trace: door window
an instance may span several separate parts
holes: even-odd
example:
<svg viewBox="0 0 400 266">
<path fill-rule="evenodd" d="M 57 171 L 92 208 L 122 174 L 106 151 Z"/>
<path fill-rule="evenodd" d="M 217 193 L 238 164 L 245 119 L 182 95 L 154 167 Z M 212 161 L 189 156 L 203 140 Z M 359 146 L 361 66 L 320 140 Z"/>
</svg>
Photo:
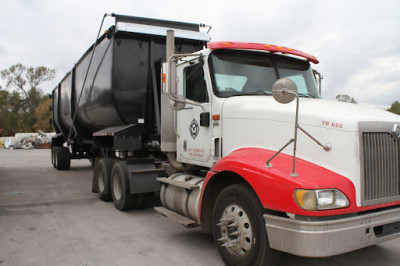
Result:
<svg viewBox="0 0 400 266">
<path fill-rule="evenodd" d="M 184 73 L 185 82 L 184 83 L 184 97 L 191 100 L 202 103 L 209 101 L 203 68 L 203 64 L 196 64 L 185 68 Z"/>
</svg>

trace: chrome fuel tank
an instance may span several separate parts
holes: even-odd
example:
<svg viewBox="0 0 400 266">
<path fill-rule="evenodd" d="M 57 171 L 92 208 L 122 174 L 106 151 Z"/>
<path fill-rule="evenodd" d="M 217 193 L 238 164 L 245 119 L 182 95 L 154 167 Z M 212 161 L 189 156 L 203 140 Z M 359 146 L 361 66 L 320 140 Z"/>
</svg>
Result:
<svg viewBox="0 0 400 266">
<path fill-rule="evenodd" d="M 189 218 L 197 222 L 198 217 L 199 207 L 199 203 L 202 186 L 203 186 L 204 178 L 199 177 L 187 174 L 178 173 L 168 177 L 168 180 L 164 181 L 161 190 L 160 195 L 163 206 L 170 210 L 180 214 Z"/>
</svg>

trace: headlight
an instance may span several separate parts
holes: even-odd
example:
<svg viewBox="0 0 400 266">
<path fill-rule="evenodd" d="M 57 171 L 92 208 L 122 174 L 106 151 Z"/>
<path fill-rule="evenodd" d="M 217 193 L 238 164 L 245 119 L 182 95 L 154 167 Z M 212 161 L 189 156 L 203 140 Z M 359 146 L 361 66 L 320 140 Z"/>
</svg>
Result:
<svg viewBox="0 0 400 266">
<path fill-rule="evenodd" d="M 308 211 L 325 210 L 343 208 L 349 206 L 349 202 L 346 196 L 340 191 L 336 189 L 309 190 L 299 189 L 294 190 L 294 197 L 298 205 L 303 209 Z"/>
</svg>

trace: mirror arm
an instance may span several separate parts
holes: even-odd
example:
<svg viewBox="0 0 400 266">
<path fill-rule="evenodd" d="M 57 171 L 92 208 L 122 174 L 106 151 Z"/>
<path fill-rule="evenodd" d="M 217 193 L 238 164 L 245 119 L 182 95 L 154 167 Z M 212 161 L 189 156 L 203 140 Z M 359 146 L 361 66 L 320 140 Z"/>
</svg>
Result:
<svg viewBox="0 0 400 266">
<path fill-rule="evenodd" d="M 295 125 L 294 138 L 291 139 L 280 149 L 270 158 L 266 161 L 266 166 L 264 167 L 269 168 L 273 166 L 270 162 L 280 153 L 290 144 L 294 141 L 293 152 L 293 164 L 292 173 L 289 175 L 296 178 L 298 175 L 295 171 L 296 152 L 297 146 L 297 130 L 299 129 L 325 150 L 326 151 L 330 151 L 333 147 L 329 144 L 323 145 L 309 133 L 302 128 L 298 123 L 299 107 L 299 97 L 297 93 L 293 91 L 288 90 L 284 88 L 280 90 L 276 90 L 277 92 L 281 92 L 282 94 L 286 94 L 286 93 L 294 95 L 296 99 L 296 108 Z"/>
</svg>

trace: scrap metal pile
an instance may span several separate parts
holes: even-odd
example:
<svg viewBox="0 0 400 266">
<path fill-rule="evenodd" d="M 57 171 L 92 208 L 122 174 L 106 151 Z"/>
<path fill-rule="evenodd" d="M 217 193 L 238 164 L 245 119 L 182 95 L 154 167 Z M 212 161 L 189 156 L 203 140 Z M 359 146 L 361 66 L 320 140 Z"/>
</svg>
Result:
<svg viewBox="0 0 400 266">
<path fill-rule="evenodd" d="M 2 136 L 1 141 L 3 148 L 10 149 L 31 149 L 46 148 L 50 148 L 51 146 L 51 137 L 56 134 L 54 133 L 45 133 L 41 131 L 37 132 L 39 133 L 18 133 L 13 137 L 3 137 Z"/>
</svg>

